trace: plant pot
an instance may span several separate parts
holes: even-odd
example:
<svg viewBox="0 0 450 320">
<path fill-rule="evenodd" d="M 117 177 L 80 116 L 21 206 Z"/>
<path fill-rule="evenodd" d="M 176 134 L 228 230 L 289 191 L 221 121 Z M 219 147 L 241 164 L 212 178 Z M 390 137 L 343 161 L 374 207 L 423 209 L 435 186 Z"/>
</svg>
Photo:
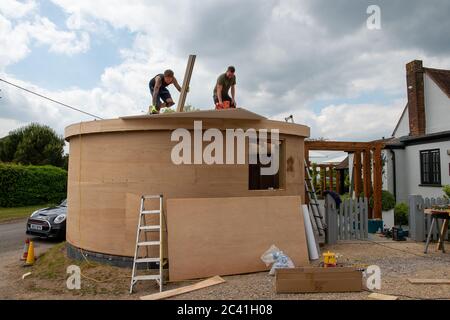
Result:
<svg viewBox="0 0 450 320">
<path fill-rule="evenodd" d="M 394 209 L 387 211 L 382 211 L 382 215 L 383 223 L 385 229 L 393 229 L 391 228 L 395 227 L 395 218 Z"/>
<path fill-rule="evenodd" d="M 368 233 L 372 234 L 376 234 L 379 230 L 383 231 L 383 221 L 379 219 L 369 219 L 368 222 Z"/>
</svg>

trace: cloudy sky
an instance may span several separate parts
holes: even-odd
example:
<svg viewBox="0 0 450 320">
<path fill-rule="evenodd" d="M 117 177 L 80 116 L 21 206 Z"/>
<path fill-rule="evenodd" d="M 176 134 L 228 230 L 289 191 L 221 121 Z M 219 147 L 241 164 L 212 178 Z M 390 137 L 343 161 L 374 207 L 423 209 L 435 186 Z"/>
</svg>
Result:
<svg viewBox="0 0 450 320">
<path fill-rule="evenodd" d="M 313 137 L 358 141 L 390 136 L 406 103 L 405 64 L 413 59 L 422 59 L 427 67 L 450 69 L 450 1 L 446 0 L 332 0 L 223 0 L 206 1 L 92 0 L 0 0 L 0 77 L 105 118 L 142 113 L 149 105 L 148 81 L 154 75 L 172 67 L 181 81 L 189 54 L 196 53 L 198 57 L 187 102 L 201 109 L 212 109 L 212 91 L 216 78 L 231 64 L 238 68 L 238 105 L 280 121 L 293 113 L 296 122 L 311 126 Z M 36 122 L 49 125 L 62 134 L 68 124 L 92 119 L 0 83 L 0 137 L 27 123 Z M 367 7 L 373 3 L 381 7 L 381 30 L 368 30 L 367 25 Z"/>
</svg>

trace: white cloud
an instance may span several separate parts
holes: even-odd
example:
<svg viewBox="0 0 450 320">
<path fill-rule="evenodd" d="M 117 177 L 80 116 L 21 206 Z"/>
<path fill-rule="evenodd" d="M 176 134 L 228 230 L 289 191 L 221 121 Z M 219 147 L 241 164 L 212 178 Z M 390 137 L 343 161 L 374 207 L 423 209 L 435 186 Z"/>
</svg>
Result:
<svg viewBox="0 0 450 320">
<path fill-rule="evenodd" d="M 0 13 L 6 17 L 9 18 L 15 18 L 13 19 L 21 18 L 32 12 L 36 9 L 37 6 L 35 1 L 31 0 L 23 2 L 21 2 L 14 0 L 2 0 L 0 3 Z"/>
<path fill-rule="evenodd" d="M 18 26 L 18 28 L 24 29 L 28 36 L 33 39 L 39 44 L 48 45 L 50 52 L 52 52 L 69 55 L 86 52 L 90 46 L 90 38 L 88 33 L 84 32 L 78 33 L 58 30 L 55 24 L 45 17 L 36 17 L 35 21 L 31 24 L 25 23 Z"/>
<path fill-rule="evenodd" d="M 7 136 L 9 133 L 10 132 L 14 130 L 27 124 L 27 123 L 22 122 L 12 119 L 6 119 L 0 118 L 0 138 Z"/>
<path fill-rule="evenodd" d="M 293 114 L 295 122 L 305 124 L 311 127 L 311 136 L 314 138 L 323 138 L 331 140 L 360 141 L 366 141 L 390 137 L 395 126 L 405 106 L 404 100 L 397 100 L 391 105 L 363 104 L 352 104 L 330 105 L 323 108 L 318 114 L 310 111 L 298 111 Z M 273 118 L 281 120 L 290 115 L 285 112 Z"/>
<path fill-rule="evenodd" d="M 54 53 L 70 55 L 87 52 L 90 47 L 90 37 L 88 33 L 83 31 L 67 31 L 61 30 L 51 21 L 46 17 L 39 16 L 36 3 L 33 1 L 21 2 L 10 0 L 2 0 L 0 3 L 0 72 L 4 70 L 6 66 L 19 62 L 26 57 L 31 51 L 33 45 L 44 45 L 49 47 L 49 51 Z"/>
<path fill-rule="evenodd" d="M 117 48 L 123 60 L 120 64 L 105 69 L 96 87 L 86 90 L 74 88 L 52 92 L 25 82 L 21 83 L 38 91 L 103 117 L 113 117 L 138 113 L 149 104 L 148 80 L 168 68 L 174 69 L 180 81 L 183 76 L 188 53 L 199 54 L 192 81 L 188 102 L 199 108 L 212 108 L 212 89 L 216 78 L 230 63 L 238 67 L 238 104 L 251 110 L 281 120 L 293 113 L 297 122 L 312 126 L 312 136 L 333 139 L 359 140 L 379 138 L 390 135 L 405 104 L 405 64 L 413 59 L 422 58 L 427 66 L 446 67 L 450 65 L 448 55 L 429 54 L 420 46 L 401 46 L 393 43 L 404 35 L 391 29 L 373 33 L 364 28 L 366 13 L 357 6 L 352 7 L 355 12 L 341 16 L 342 12 L 334 3 L 324 4 L 317 10 L 314 0 L 294 1 L 240 1 L 234 0 L 207 2 L 169 0 L 150 3 L 144 0 L 53 0 L 68 16 L 66 23 L 67 30 L 62 30 L 48 19 L 37 14 L 33 6 L 18 15 L 29 18 L 12 23 L 11 13 L 6 14 L 3 0 L 0 10 L 0 66 L 18 62 L 29 53 L 32 43 L 48 46 L 51 51 L 67 55 L 86 52 L 98 33 L 124 28 L 135 38 L 132 48 Z M 8 90 L 9 107 L 2 110 L 2 117 L 13 114 L 19 119 L 41 121 L 56 128 L 61 132 L 66 125 L 89 118 L 31 97 L 24 98 L 22 93 Z M 365 95 L 381 95 L 395 98 L 385 98 L 386 104 L 368 104 L 332 103 L 337 98 L 340 102 Z M 322 110 L 315 112 L 309 107 L 319 101 L 324 101 Z M 406 13 L 395 16 L 399 23 L 411 16 Z M 385 20 L 384 26 L 394 25 Z"/>
<path fill-rule="evenodd" d="M 29 38 L 27 32 L 22 29 L 13 27 L 10 21 L 0 14 L 0 71 L 6 66 L 19 61 L 23 59 L 31 51 L 28 47 Z"/>
</svg>

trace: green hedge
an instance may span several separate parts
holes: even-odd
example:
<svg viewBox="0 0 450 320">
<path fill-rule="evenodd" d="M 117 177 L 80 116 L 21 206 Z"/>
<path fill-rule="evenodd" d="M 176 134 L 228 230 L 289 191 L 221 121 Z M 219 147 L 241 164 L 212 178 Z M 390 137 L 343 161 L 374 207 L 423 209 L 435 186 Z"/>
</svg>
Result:
<svg viewBox="0 0 450 320">
<path fill-rule="evenodd" d="M 0 163 L 0 207 L 16 207 L 36 205 L 52 203 L 58 203 L 67 197 L 67 171 L 53 166 L 26 166 L 11 164 L 4 164 Z"/>
</svg>

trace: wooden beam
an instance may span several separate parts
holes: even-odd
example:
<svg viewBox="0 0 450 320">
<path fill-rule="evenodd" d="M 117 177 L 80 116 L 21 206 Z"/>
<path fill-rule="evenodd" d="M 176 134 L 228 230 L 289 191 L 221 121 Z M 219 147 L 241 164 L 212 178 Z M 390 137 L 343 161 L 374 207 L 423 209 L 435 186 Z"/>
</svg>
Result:
<svg viewBox="0 0 450 320">
<path fill-rule="evenodd" d="M 369 295 L 368 298 L 372 300 L 388 300 L 386 301 L 393 300 L 398 300 L 399 298 L 397 296 L 387 295 L 377 293 L 373 293 Z"/>
<path fill-rule="evenodd" d="M 433 285 L 437 285 L 441 284 L 450 285 L 450 279 L 408 279 L 408 281 L 412 284 L 424 284 Z"/>
<path fill-rule="evenodd" d="M 445 236 L 449 227 L 449 220 L 445 220 L 442 225 L 442 227 L 439 239 L 437 246 L 437 250 L 440 251 L 440 250 L 444 251 L 444 246 Z"/>
<path fill-rule="evenodd" d="M 205 288 L 216 285 L 221 284 L 225 282 L 225 280 L 218 276 L 215 277 L 189 286 L 188 286 L 167 291 L 146 296 L 141 297 L 140 300 L 160 300 L 168 298 L 187 293 Z"/>
<path fill-rule="evenodd" d="M 362 151 L 365 149 L 373 147 L 373 143 L 359 142 L 349 142 L 327 141 L 305 141 L 305 145 L 309 150 L 320 151 L 320 150 L 325 151 L 345 151 L 349 152 Z"/>
<path fill-rule="evenodd" d="M 376 219 L 382 219 L 382 144 L 377 144 L 373 150 L 373 162 L 374 170 L 373 174 L 374 182 L 373 199 L 374 197 L 373 218 Z"/>
<path fill-rule="evenodd" d="M 329 189 L 330 191 L 334 191 L 334 181 L 333 170 L 333 166 L 330 166 L 328 167 L 329 171 Z"/>
<path fill-rule="evenodd" d="M 177 112 L 184 112 L 184 109 L 191 79 L 196 59 L 196 55 L 190 55 L 189 58 L 188 62 L 181 92 L 177 109 Z"/>
<path fill-rule="evenodd" d="M 341 190 L 341 170 L 336 170 L 336 192 L 339 194 L 341 194 L 343 190 Z"/>
<path fill-rule="evenodd" d="M 355 190 L 355 194 L 357 198 L 360 196 L 362 189 L 361 170 L 361 153 L 360 151 L 356 151 L 354 154 L 354 159 L 355 157 L 354 164 L 354 176 Z"/>
<path fill-rule="evenodd" d="M 322 191 L 322 198 L 324 195 L 325 190 L 326 192 L 326 167 L 321 167 L 320 169 Z"/>
<path fill-rule="evenodd" d="M 363 187 L 365 196 L 366 196 L 369 200 L 372 195 L 372 172 L 371 151 L 370 149 L 366 149 L 363 154 Z M 369 205 L 369 217 L 372 218 L 372 209 Z"/>
</svg>

